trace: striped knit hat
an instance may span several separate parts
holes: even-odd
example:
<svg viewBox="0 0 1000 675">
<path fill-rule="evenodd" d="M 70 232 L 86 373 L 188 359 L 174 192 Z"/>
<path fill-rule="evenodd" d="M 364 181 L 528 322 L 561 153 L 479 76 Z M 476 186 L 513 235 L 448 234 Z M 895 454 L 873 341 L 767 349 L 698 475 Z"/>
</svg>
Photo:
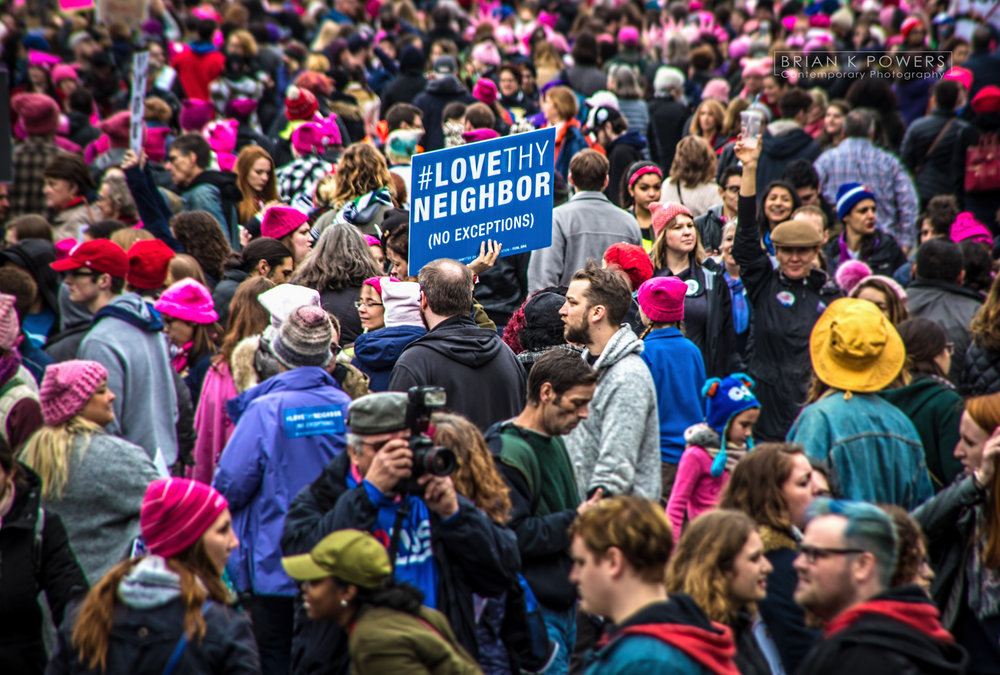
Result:
<svg viewBox="0 0 1000 675">
<path fill-rule="evenodd" d="M 199 539 L 228 507 L 228 502 L 219 492 L 205 483 L 181 478 L 170 478 L 153 481 L 148 487 L 142 504 L 140 516 L 140 528 L 147 548 L 151 553 L 165 557 L 175 556 L 196 543 Z"/>
<path fill-rule="evenodd" d="M 325 367 L 332 358 L 331 348 L 333 333 L 332 324 L 325 310 L 320 307 L 307 305 L 296 308 L 282 324 L 278 335 L 271 346 L 274 356 L 285 366 L 291 369 L 308 366 Z"/>
<path fill-rule="evenodd" d="M 837 217 L 842 220 L 853 208 L 856 204 L 865 199 L 870 199 L 877 202 L 874 194 L 865 186 L 859 183 L 844 183 L 838 188 L 836 202 Z"/>
</svg>

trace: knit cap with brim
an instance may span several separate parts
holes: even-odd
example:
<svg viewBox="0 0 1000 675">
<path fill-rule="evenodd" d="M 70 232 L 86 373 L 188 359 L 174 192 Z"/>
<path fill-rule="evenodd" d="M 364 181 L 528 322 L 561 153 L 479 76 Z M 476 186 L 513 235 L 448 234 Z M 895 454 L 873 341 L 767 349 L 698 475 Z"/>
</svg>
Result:
<svg viewBox="0 0 1000 675">
<path fill-rule="evenodd" d="M 822 236 L 811 222 L 801 220 L 789 220 L 781 223 L 771 231 L 771 241 L 774 246 L 804 248 L 820 246 L 823 242 Z"/>
<path fill-rule="evenodd" d="M 16 310 L 16 296 L 4 293 L 0 293 L 0 349 L 10 350 L 14 348 L 18 341 L 20 331 L 18 316 Z"/>
<path fill-rule="evenodd" d="M 210 324 L 218 321 L 218 315 L 214 308 L 214 303 L 208 289 L 198 281 L 192 278 L 185 278 L 168 287 L 154 304 L 154 308 L 162 314 L 177 319 L 197 324 Z"/>
<path fill-rule="evenodd" d="M 285 366 L 290 369 L 312 366 L 325 367 L 332 358 L 331 348 L 333 333 L 332 323 L 324 309 L 310 305 L 296 308 L 283 323 L 271 347 L 274 356 Z"/>
<path fill-rule="evenodd" d="M 198 481 L 180 478 L 154 480 L 148 487 L 140 510 L 140 530 L 149 553 L 168 558 L 177 555 L 194 545 L 228 507 L 228 501 L 214 488 Z"/>
<path fill-rule="evenodd" d="M 83 410 L 100 384 L 107 380 L 108 373 L 105 367 L 96 361 L 84 360 L 71 360 L 49 365 L 46 369 L 39 391 L 39 401 L 46 426 L 55 426 L 73 418 Z"/>
</svg>

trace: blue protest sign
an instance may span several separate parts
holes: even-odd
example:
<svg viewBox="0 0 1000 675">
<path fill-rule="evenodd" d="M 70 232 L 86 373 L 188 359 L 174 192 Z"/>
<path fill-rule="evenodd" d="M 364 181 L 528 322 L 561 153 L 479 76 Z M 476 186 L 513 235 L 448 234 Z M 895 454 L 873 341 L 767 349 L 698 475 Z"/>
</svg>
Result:
<svg viewBox="0 0 1000 675">
<path fill-rule="evenodd" d="M 417 155 L 412 158 L 412 203 L 410 217 L 408 269 L 413 276 L 427 263 L 438 258 L 453 258 L 462 262 L 470 262 L 478 256 L 481 242 L 496 239 L 502 246 L 501 257 L 551 246 L 553 198 L 555 128 L 540 130 Z"/>
<path fill-rule="evenodd" d="M 299 438 L 309 436 L 342 434 L 346 432 L 344 409 L 340 406 L 313 406 L 308 407 L 293 408 L 284 410 L 284 429 L 286 438 Z"/>
</svg>

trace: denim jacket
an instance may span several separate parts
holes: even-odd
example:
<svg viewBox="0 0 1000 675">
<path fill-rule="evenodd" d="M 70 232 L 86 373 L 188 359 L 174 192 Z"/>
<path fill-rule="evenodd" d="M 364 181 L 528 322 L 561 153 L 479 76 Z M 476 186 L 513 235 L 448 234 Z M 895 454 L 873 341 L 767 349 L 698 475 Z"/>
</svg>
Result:
<svg viewBox="0 0 1000 675">
<path fill-rule="evenodd" d="M 808 457 L 826 463 L 830 469 L 831 488 L 846 499 L 895 504 L 910 510 L 934 495 L 927 469 L 921 440 L 912 422 L 899 410 L 876 395 L 851 393 L 833 390 L 828 395 L 803 409 L 788 433 L 787 441 L 802 444 Z"/>
</svg>

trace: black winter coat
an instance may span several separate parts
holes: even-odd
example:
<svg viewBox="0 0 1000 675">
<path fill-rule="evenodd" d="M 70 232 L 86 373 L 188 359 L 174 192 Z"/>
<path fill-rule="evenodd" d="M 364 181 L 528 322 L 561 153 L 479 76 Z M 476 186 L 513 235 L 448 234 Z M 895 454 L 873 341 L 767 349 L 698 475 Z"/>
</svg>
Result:
<svg viewBox="0 0 1000 675">
<path fill-rule="evenodd" d="M 498 326 L 506 326 L 512 315 L 521 305 L 527 296 L 527 271 L 530 258 L 530 252 L 500 258 L 493 267 L 481 273 L 474 290 L 474 299 L 480 303 L 491 320 Z"/>
<path fill-rule="evenodd" d="M 649 143 L 651 158 L 666 171 L 670 170 L 676 150 L 676 146 L 686 134 L 687 128 L 685 124 L 690 114 L 689 108 L 683 103 L 668 96 L 655 98 L 649 102 L 649 117 L 650 121 L 647 136 Z"/>
<path fill-rule="evenodd" d="M 57 645 L 46 675 L 127 675 L 143 673 L 157 674 L 163 671 L 182 636 L 185 612 L 181 601 L 177 599 L 165 605 L 144 610 L 132 609 L 120 604 L 116 609 L 109 647 L 107 668 L 103 671 L 92 670 L 80 661 L 71 643 L 75 619 L 71 616 L 60 628 Z M 249 618 L 238 610 L 212 602 L 205 613 L 206 632 L 202 640 L 189 640 L 174 673 L 188 675 L 259 675 L 261 671 L 256 643 Z M 80 607 L 75 607 L 72 616 L 76 614 Z"/>
<path fill-rule="evenodd" d="M 820 154 L 819 146 L 812 137 L 799 126 L 788 120 L 777 120 L 768 126 L 761 138 L 761 151 L 758 163 L 757 174 L 758 198 L 761 199 L 766 186 L 772 181 L 780 178 L 787 164 L 797 159 L 806 159 L 813 163 Z"/>
<path fill-rule="evenodd" d="M 493 522 L 464 497 L 459 497 L 459 512 L 445 522 L 434 513 L 430 512 L 433 555 L 439 571 L 438 609 L 447 616 L 459 642 L 474 658 L 478 653 L 472 593 L 490 597 L 499 596 L 515 583 L 520 564 L 517 542 L 513 532 Z M 371 501 L 363 484 L 348 490 L 347 477 L 351 466 L 349 452 L 345 451 L 328 463 L 320 477 L 300 492 L 289 507 L 281 543 L 284 555 L 294 555 L 307 552 L 326 535 L 341 529 L 373 530 L 379 510 Z M 302 664 L 321 662 L 312 652 L 330 654 L 325 643 L 318 641 L 315 633 L 331 629 L 320 624 L 310 626 L 297 623 L 293 646 L 296 674 L 308 672 L 335 672 L 301 669 Z"/>
<path fill-rule="evenodd" d="M 733 621 L 727 624 L 732 630 L 736 651 L 734 662 L 741 675 L 771 675 L 771 669 L 757 641 L 752 629 L 752 618 L 747 610 L 741 610 Z"/>
<path fill-rule="evenodd" d="M 942 194 L 961 195 L 964 188 L 963 182 L 965 158 L 965 149 L 969 143 L 968 124 L 956 118 L 955 114 L 936 109 L 931 114 L 916 120 L 907 129 L 900 151 L 900 158 L 914 176 L 915 186 L 923 206 L 933 197 Z M 930 157 L 926 154 L 934 140 L 950 119 L 954 120 L 940 139 Z"/>
<path fill-rule="evenodd" d="M 772 266 L 770 259 L 761 245 L 759 231 L 755 224 L 756 199 L 739 196 L 738 221 L 733 248 L 734 259 L 741 267 L 741 276 L 754 312 L 747 373 L 758 383 L 754 393 L 761 402 L 761 413 L 755 433 L 760 440 L 784 441 L 787 432 L 806 399 L 812 371 L 808 344 L 813 326 L 828 304 L 843 295 L 840 290 L 822 271 L 812 270 L 804 280 L 792 281 Z"/>
<path fill-rule="evenodd" d="M 38 593 L 44 589 L 54 622 L 58 625 L 63 619 L 68 604 L 88 590 L 87 580 L 72 550 L 62 521 L 55 512 L 45 512 L 41 532 L 41 547 L 37 548 L 35 532 L 40 503 L 41 481 L 33 471 L 19 463 L 17 473 L 26 479 L 27 489 L 17 485 L 12 507 L 4 518 L 0 532 L 0 672 L 21 675 L 39 675 L 45 671 L 46 657 L 42 634 L 43 620 Z"/>
<path fill-rule="evenodd" d="M 476 99 L 470 94 L 454 75 L 440 76 L 428 83 L 424 91 L 413 99 L 413 104 L 423 112 L 423 126 L 426 131 L 421 143 L 427 151 L 437 150 L 444 147 L 444 138 L 442 126 L 443 120 L 443 111 L 447 104 L 456 101 L 468 104 L 476 103 Z"/>
<path fill-rule="evenodd" d="M 894 238 L 881 230 L 876 229 L 874 236 L 874 246 L 865 258 L 857 258 L 867 264 L 874 274 L 892 277 L 896 270 L 907 262 L 907 258 Z M 840 252 L 840 239 L 843 235 L 831 239 L 823 248 L 823 252 L 827 260 L 829 276 L 833 276 L 842 262 Z"/>
<path fill-rule="evenodd" d="M 447 391 L 447 408 L 467 417 L 482 430 L 499 421 L 511 418 L 519 414 L 524 404 L 527 374 L 509 347 L 500 340 L 495 331 L 479 328 L 470 318 L 456 316 L 444 320 L 425 335 L 408 344 L 394 366 L 389 385 L 391 391 L 408 391 L 411 387 L 421 385 L 441 386 Z"/>
<path fill-rule="evenodd" d="M 865 613 L 845 627 L 819 643 L 802 664 L 798 672 L 813 675 L 830 675 L 846 673 L 853 675 L 925 675 L 932 673 L 939 675 L 958 675 L 965 674 L 968 657 L 964 649 L 952 641 L 940 640 L 929 632 L 935 628 L 940 629 L 935 621 L 926 621 L 918 628 L 899 618 L 878 613 Z M 909 585 L 889 589 L 869 600 L 892 602 L 916 607 L 929 605 L 930 601 L 917 586 Z M 919 619 L 904 613 L 904 619 L 916 623 Z"/>
<path fill-rule="evenodd" d="M 411 104 L 417 96 L 426 89 L 428 81 L 422 72 L 410 73 L 403 72 L 395 76 L 386 86 L 381 93 L 380 119 L 385 119 L 387 111 L 396 103 L 406 103 Z"/>
<path fill-rule="evenodd" d="M 630 165 L 643 159 L 643 151 L 647 145 L 646 139 L 639 130 L 629 129 L 614 141 L 608 149 L 609 171 L 609 182 L 604 194 L 617 206 L 622 207 L 621 182 Z"/>
<path fill-rule="evenodd" d="M 967 397 L 980 396 L 1000 391 L 1000 353 L 979 345 L 973 340 L 970 344 L 965 356 L 964 365 L 961 372 L 960 382 L 957 388 L 962 395 Z"/>
</svg>

